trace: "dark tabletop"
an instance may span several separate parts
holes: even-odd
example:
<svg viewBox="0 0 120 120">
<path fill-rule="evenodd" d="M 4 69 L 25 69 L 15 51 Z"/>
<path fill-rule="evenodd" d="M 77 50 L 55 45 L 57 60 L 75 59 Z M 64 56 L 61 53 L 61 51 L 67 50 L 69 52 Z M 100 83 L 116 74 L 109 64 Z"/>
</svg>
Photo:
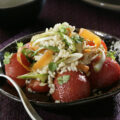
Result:
<svg viewBox="0 0 120 120">
<path fill-rule="evenodd" d="M 86 4 L 81 2 L 80 0 L 47 0 L 47 1 L 38 19 L 34 21 L 29 24 L 25 24 L 22 26 L 4 26 L 0 24 L 0 49 L 7 44 L 12 41 L 20 37 L 30 33 L 38 31 L 43 30 L 47 27 L 53 26 L 54 24 L 65 21 L 70 23 L 70 24 L 78 27 L 82 27 L 90 29 L 93 29 L 105 32 L 111 34 L 115 36 L 120 37 L 120 13 L 116 13 L 111 11 L 103 10 Z M 44 120 L 120 120 L 120 96 L 118 93 L 118 95 L 108 98 L 90 105 L 86 106 L 79 107 L 73 110 L 64 111 L 60 112 L 52 111 L 48 111 L 44 110 L 37 106 L 34 106 L 38 113 L 42 116 Z M 30 120 L 30 119 L 23 107 L 21 103 L 17 102 L 6 97 L 7 96 L 0 95 L 0 120 Z"/>
</svg>

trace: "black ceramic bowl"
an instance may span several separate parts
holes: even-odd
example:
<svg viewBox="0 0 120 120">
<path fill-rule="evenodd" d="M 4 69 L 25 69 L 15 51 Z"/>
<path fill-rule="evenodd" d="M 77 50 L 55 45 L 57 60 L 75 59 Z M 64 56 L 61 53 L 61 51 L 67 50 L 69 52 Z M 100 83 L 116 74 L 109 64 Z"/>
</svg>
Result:
<svg viewBox="0 0 120 120">
<path fill-rule="evenodd" d="M 11 0 L 13 1 L 9 0 L 0 0 L 0 25 L 6 25 L 4 24 L 11 25 L 22 25 L 26 23 L 28 23 L 36 18 L 39 14 L 42 9 L 43 6 L 46 0 Z"/>
<path fill-rule="evenodd" d="M 30 93 L 23 89 L 26 95 L 31 102 L 41 107 L 49 109 L 59 109 L 68 108 L 72 108 L 76 106 L 80 106 L 88 104 L 90 104 L 108 97 L 113 96 L 120 92 L 120 83 L 118 83 L 109 88 L 102 90 L 102 94 L 99 94 L 95 96 L 93 95 L 89 96 L 91 97 L 86 98 L 71 102 L 67 103 L 54 103 L 54 101 L 49 97 L 45 94 L 35 93 L 37 94 Z M 15 89 L 6 83 L 8 82 L 2 78 L 0 78 L 0 92 L 5 95 L 15 100 L 20 101 L 20 100 Z M 4 48 L 1 50 L 0 51 L 0 59 L 3 60 L 3 58 L 4 52 L 8 51 L 11 52 L 16 52 L 16 41 L 21 41 L 25 43 L 29 42 L 32 36 L 38 33 L 33 33 L 35 34 L 31 34 L 18 39 L 9 44 Z M 120 42 L 120 38 L 119 40 L 118 38 L 102 32 L 96 31 L 92 31 L 99 36 L 104 40 L 108 47 L 109 50 L 110 48 L 114 41 L 115 42 Z M 120 65 L 120 62 L 117 58 L 117 60 L 119 63 Z M 37 32 L 40 33 L 42 32 Z M 3 68 L 4 70 L 4 65 Z M 120 52 L 119 50 L 118 52 Z M 117 57 L 118 59 L 118 56 Z"/>
</svg>

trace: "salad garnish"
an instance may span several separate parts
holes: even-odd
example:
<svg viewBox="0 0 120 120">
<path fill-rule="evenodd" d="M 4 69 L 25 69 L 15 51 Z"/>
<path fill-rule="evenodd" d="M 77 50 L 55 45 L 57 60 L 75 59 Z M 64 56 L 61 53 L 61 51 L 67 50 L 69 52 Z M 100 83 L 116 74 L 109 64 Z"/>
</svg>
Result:
<svg viewBox="0 0 120 120">
<path fill-rule="evenodd" d="M 65 75 L 57 78 L 59 84 L 61 85 L 65 83 L 67 83 L 70 78 L 70 75 Z"/>
<path fill-rule="evenodd" d="M 17 42 L 17 49 L 20 49 L 18 48 L 23 47 L 24 43 L 23 45 L 23 42 Z"/>
<path fill-rule="evenodd" d="M 10 60 L 13 54 L 9 52 L 5 52 L 4 57 L 4 62 L 3 60 L 4 64 L 9 64 L 10 62 Z"/>
</svg>

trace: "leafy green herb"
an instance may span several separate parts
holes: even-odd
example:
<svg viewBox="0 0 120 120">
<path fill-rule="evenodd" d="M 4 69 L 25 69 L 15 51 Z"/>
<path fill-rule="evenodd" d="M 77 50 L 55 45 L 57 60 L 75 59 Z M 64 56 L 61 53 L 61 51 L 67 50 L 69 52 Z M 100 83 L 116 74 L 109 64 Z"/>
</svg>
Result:
<svg viewBox="0 0 120 120">
<path fill-rule="evenodd" d="M 65 60 L 67 59 L 65 58 L 63 58 L 61 59 L 55 63 L 53 62 L 50 63 L 48 67 L 50 71 L 54 72 L 57 68 L 58 65 Z"/>
<path fill-rule="evenodd" d="M 54 72 L 57 68 L 57 64 L 53 62 L 51 62 L 48 67 L 50 71 Z"/>
<path fill-rule="evenodd" d="M 70 75 L 63 75 L 65 76 L 61 76 L 57 78 L 59 84 L 61 85 L 65 83 L 67 83 L 70 78 Z"/>
<path fill-rule="evenodd" d="M 21 42 L 17 42 L 17 48 L 18 50 L 21 46 L 22 48 L 24 44 Z"/>
<path fill-rule="evenodd" d="M 13 54 L 9 52 L 5 52 L 4 57 L 4 61 L 3 59 L 4 64 L 9 64 L 10 62 L 10 60 Z"/>
<path fill-rule="evenodd" d="M 45 48 L 51 50 L 55 52 L 59 52 L 59 51 L 58 47 L 54 46 L 47 46 L 49 47 L 43 46 Z"/>
<path fill-rule="evenodd" d="M 114 61 L 115 59 L 115 53 L 116 55 L 115 51 L 108 51 L 107 53 L 107 57 L 109 57 L 113 59 Z"/>
</svg>

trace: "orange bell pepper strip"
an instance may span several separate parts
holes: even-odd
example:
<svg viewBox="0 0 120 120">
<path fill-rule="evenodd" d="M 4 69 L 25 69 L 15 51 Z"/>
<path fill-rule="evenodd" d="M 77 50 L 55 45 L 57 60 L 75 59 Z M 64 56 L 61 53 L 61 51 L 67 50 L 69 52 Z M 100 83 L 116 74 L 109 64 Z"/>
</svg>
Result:
<svg viewBox="0 0 120 120">
<path fill-rule="evenodd" d="M 32 67 L 32 71 L 34 71 L 38 69 L 42 69 L 44 66 L 48 64 L 52 61 L 53 51 L 49 50 L 46 50 L 45 52 L 39 61 L 36 62 Z"/>
<path fill-rule="evenodd" d="M 99 47 L 101 43 L 101 38 L 90 31 L 86 29 L 82 28 L 81 28 L 79 32 L 79 35 L 85 39 L 87 41 L 91 41 L 95 43 L 96 47 Z"/>
</svg>

